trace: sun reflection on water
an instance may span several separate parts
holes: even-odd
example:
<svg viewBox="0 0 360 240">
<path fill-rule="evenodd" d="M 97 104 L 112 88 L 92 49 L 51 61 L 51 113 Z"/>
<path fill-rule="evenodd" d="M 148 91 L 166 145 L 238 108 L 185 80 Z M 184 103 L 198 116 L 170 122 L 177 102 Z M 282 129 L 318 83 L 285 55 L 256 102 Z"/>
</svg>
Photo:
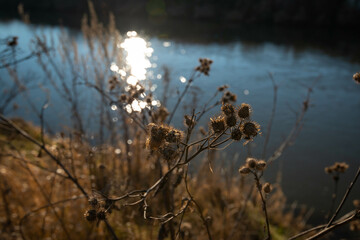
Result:
<svg viewBox="0 0 360 240">
<path fill-rule="evenodd" d="M 118 44 L 118 48 L 121 48 L 125 50 L 126 57 L 125 60 L 125 65 L 122 69 L 115 63 L 111 63 L 110 70 L 119 74 L 126 83 L 132 86 L 138 86 L 137 84 L 141 81 L 146 79 L 148 72 L 148 68 L 155 67 L 149 60 L 154 50 L 150 47 L 150 43 L 138 36 L 137 32 L 133 31 L 129 31 L 124 41 Z M 147 103 L 139 99 L 135 99 L 132 103 L 124 107 L 130 113 L 134 111 L 139 112 L 143 109 L 147 107 Z M 150 105 L 154 105 L 158 106 L 160 102 L 155 101 Z M 130 86 L 125 87 L 125 91 L 129 91 L 131 89 Z M 151 88 L 150 91 L 155 90 Z"/>
<path fill-rule="evenodd" d="M 128 79 L 132 77 L 129 83 L 129 84 L 134 85 L 134 77 L 138 81 L 145 80 L 146 78 L 147 69 L 152 66 L 149 60 L 153 52 L 153 48 L 149 47 L 149 43 L 144 40 L 143 38 L 139 37 L 135 31 L 127 32 L 127 37 L 120 45 L 126 52 L 127 56 L 126 57 L 127 70 L 129 70 L 131 75 Z"/>
</svg>

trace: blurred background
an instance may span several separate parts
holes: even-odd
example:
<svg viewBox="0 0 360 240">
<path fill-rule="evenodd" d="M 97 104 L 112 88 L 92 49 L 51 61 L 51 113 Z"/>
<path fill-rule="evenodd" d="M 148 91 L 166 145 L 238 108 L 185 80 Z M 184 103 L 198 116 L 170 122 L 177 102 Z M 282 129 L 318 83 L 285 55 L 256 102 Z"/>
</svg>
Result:
<svg viewBox="0 0 360 240">
<path fill-rule="evenodd" d="M 251 104 L 254 110 L 253 118 L 261 124 L 264 135 L 271 115 L 274 91 L 269 75 L 273 76 L 278 88 L 277 108 L 267 153 L 267 158 L 282 143 L 293 126 L 306 98 L 308 87 L 312 88 L 309 108 L 301 131 L 294 142 L 273 165 L 266 177 L 271 183 L 281 174 L 283 190 L 290 202 L 316 209 L 308 221 L 315 224 L 323 222 L 323 217 L 329 209 L 333 189 L 331 177 L 324 173 L 324 167 L 344 161 L 351 166 L 339 182 L 340 196 L 345 192 L 346 187 L 354 175 L 360 162 L 360 149 L 359 145 L 360 125 L 360 85 L 356 85 L 352 79 L 353 74 L 360 71 L 360 0 L 230 0 L 224 1 L 204 0 L 94 0 L 93 4 L 100 20 L 107 25 L 110 12 L 114 14 L 116 25 L 123 37 L 121 46 L 129 56 L 135 56 L 135 61 L 127 61 L 133 67 L 139 67 L 152 82 L 156 94 L 161 95 L 163 88 L 161 80 L 164 74 L 164 67 L 168 68 L 173 82 L 172 91 L 183 89 L 192 69 L 197 66 L 199 57 L 207 57 L 214 61 L 209 77 L 202 77 L 192 85 L 201 93 L 196 96 L 200 103 L 210 98 L 218 86 L 228 84 L 231 91 L 237 94 L 239 105 L 243 102 Z M 10 1 L 0 0 L 0 39 L 17 36 L 20 48 L 19 57 L 28 55 L 34 33 L 52 37 L 65 32 L 75 39 L 81 51 L 85 44 L 81 31 L 81 20 L 84 14 L 88 14 L 88 2 L 84 0 L 36 0 Z M 54 96 L 49 103 L 57 108 L 47 110 L 46 120 L 57 130 L 61 130 L 67 122 L 66 110 L 61 110 L 61 98 Z M 50 92 L 55 90 L 46 84 L 46 78 L 41 75 L 35 60 L 30 60 L 19 66 L 18 71 L 30 77 L 33 85 L 48 86 Z M 7 114 L 22 117 L 39 125 L 39 120 L 28 105 L 26 99 L 20 97 L 12 101 L 22 108 L 1 109 Z M 242 162 L 247 153 L 235 146 L 228 149 L 223 159 L 237 158 Z M 265 138 L 260 136 L 249 147 L 254 157 L 260 157 Z M 34 103 L 43 103 L 46 94 L 38 88 L 29 94 Z M 21 22 L 18 12 L 18 3 L 22 4 L 30 19 L 30 25 Z M 0 70 L 3 87 L 11 81 L 4 68 Z M 351 199 L 360 198 L 359 186 L 352 194 Z M 350 200 L 344 209 L 352 209 Z M 178 111 L 178 119 L 182 119 L 183 112 Z M 170 105 L 175 103 L 175 99 L 170 99 Z M 181 120 L 174 124 L 181 127 Z M 213 113 L 209 113 L 205 119 L 211 117 Z M 111 71 L 118 71 L 114 65 Z"/>
</svg>

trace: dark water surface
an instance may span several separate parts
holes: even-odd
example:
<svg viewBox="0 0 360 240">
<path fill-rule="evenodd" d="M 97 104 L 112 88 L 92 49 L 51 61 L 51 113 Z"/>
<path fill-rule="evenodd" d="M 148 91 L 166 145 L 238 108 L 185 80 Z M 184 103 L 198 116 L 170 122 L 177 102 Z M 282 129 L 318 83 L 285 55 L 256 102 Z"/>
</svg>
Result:
<svg viewBox="0 0 360 240">
<path fill-rule="evenodd" d="M 340 196 L 344 193 L 347 185 L 353 177 L 360 163 L 360 85 L 356 85 L 352 79 L 353 74 L 360 71 L 360 64 L 356 60 L 359 56 L 359 38 L 350 34 L 339 35 L 327 30 L 298 32 L 293 29 L 287 32 L 264 28 L 244 28 L 240 29 L 229 27 L 225 32 L 209 33 L 206 28 L 196 25 L 188 31 L 179 24 L 172 28 L 153 27 L 146 29 L 138 24 L 132 28 L 120 24 L 122 32 L 137 30 L 139 38 L 144 40 L 146 47 L 153 50 L 144 61 L 146 76 L 156 84 L 160 95 L 162 88 L 160 79 L 163 74 L 162 66 L 168 66 L 174 84 L 172 89 L 183 88 L 184 84 L 180 81 L 189 77 L 191 70 L 198 65 L 198 57 L 207 57 L 214 61 L 209 77 L 202 77 L 194 82 L 194 86 L 200 89 L 199 100 L 205 102 L 214 92 L 219 85 L 228 84 L 231 91 L 237 94 L 239 103 L 246 102 L 254 106 L 253 119 L 262 125 L 263 136 L 258 137 L 251 145 L 252 155 L 260 157 L 272 108 L 273 90 L 268 74 L 272 73 L 276 82 L 279 86 L 277 108 L 268 149 L 268 156 L 280 145 L 294 125 L 296 116 L 307 94 L 307 87 L 311 85 L 318 79 L 311 96 L 310 107 L 305 117 L 305 124 L 294 145 L 288 148 L 280 158 L 272 165 L 266 178 L 272 183 L 280 166 L 282 170 L 282 186 L 290 204 L 295 201 L 316 209 L 312 222 L 319 222 L 321 214 L 325 214 L 329 208 L 332 189 L 332 179 L 324 173 L 324 167 L 332 164 L 336 161 L 345 161 L 351 166 L 339 182 Z M 18 21 L 0 22 L 0 39 L 10 36 L 18 36 L 22 54 L 29 52 L 28 46 L 35 32 L 56 36 L 62 30 L 57 26 L 35 25 L 26 25 Z M 45 119 L 56 128 L 65 124 L 66 112 L 61 108 L 62 102 L 55 96 L 50 103 L 57 111 L 49 109 Z M 44 78 L 35 61 L 31 60 L 21 64 L 18 71 L 33 77 L 32 84 L 44 83 Z M 221 157 L 221 161 L 232 160 L 236 152 L 240 154 L 240 163 L 244 161 L 246 147 L 238 145 L 229 148 L 225 156 Z M 21 108 L 12 114 L 39 123 L 30 108 Z M 80 31 L 64 28 L 75 39 L 81 51 L 85 44 Z M 30 94 L 35 103 L 41 104 L 44 100 L 45 93 L 35 87 Z M 350 198 L 360 198 L 360 183 L 356 184 Z M 1 81 L 5 84 L 11 81 L 4 69 L 0 69 Z M 16 103 L 21 106 L 27 104 L 19 98 Z M 349 200 L 345 209 L 350 209 L 352 205 Z M 182 112 L 176 116 L 181 118 Z M 210 114 L 203 119 L 209 119 Z M 139 45 L 134 45 L 137 50 Z"/>
</svg>

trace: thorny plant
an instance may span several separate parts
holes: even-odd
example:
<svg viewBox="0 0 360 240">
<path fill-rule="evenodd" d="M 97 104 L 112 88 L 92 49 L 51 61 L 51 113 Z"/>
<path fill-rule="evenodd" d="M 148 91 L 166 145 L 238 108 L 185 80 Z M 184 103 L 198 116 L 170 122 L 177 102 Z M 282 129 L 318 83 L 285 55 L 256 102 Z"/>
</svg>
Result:
<svg viewBox="0 0 360 240">
<path fill-rule="evenodd" d="M 248 188 L 243 186 L 243 177 L 240 183 L 232 176 L 225 185 L 221 176 L 212 163 L 216 150 L 223 150 L 231 144 L 242 142 L 245 146 L 260 134 L 260 125 L 251 120 L 252 107 L 245 102 L 236 108 L 236 95 L 227 90 L 227 85 L 219 87 L 211 98 L 198 110 L 194 109 L 184 117 L 184 131 L 171 126 L 176 113 L 197 79 L 210 73 L 212 60 L 204 58 L 199 60 L 200 65 L 194 69 L 171 111 L 167 110 L 167 90 L 170 84 L 168 69 L 164 70 L 164 96 L 159 107 L 151 89 L 151 82 L 128 84 L 126 80 L 130 70 L 125 68 L 125 73 L 115 74 L 108 69 L 114 61 L 121 67 L 123 54 L 117 45 L 121 38 L 110 14 L 109 29 L 97 21 L 95 12 L 90 2 L 90 21 L 85 15 L 82 27 L 88 50 L 88 55 L 81 55 L 76 44 L 64 34 L 60 38 L 60 47 L 50 46 L 54 41 L 43 36 L 35 36 L 32 54 L 17 60 L 16 53 L 18 37 L 6 39 L 6 61 L 2 61 L 1 67 L 6 69 L 14 81 L 13 89 L 2 105 L 1 112 L 1 144 L 0 166 L 2 207 L 6 221 L 1 231 L 19 234 L 24 239 L 60 234 L 62 238 L 73 239 L 75 235 L 88 239 L 109 236 L 101 227 L 105 227 L 114 239 L 126 238 L 188 239 L 205 237 L 209 239 L 252 239 L 260 236 L 259 219 L 251 220 L 251 214 L 258 212 L 252 205 L 253 186 L 256 187 L 265 217 L 266 239 L 277 238 L 273 226 L 284 226 L 290 229 L 297 225 L 304 226 L 303 219 L 297 219 L 292 212 L 285 215 L 277 210 L 285 205 L 281 189 L 262 182 L 264 172 L 296 138 L 302 128 L 303 118 L 309 107 L 311 86 L 293 128 L 285 140 L 267 160 L 248 158 L 245 165 L 239 169 L 241 174 L 251 174 L 256 182 Z M 29 76 L 21 76 L 16 65 L 31 58 L 36 58 L 46 77 L 57 93 L 69 105 L 71 124 L 70 130 L 62 132 L 55 137 L 50 137 L 45 133 L 52 133 L 44 114 L 50 102 L 48 95 L 39 111 L 32 102 L 25 87 Z M 356 221 L 359 217 L 359 209 L 355 202 L 355 210 L 335 220 L 358 177 L 360 168 L 337 209 L 326 225 L 316 227 L 291 237 L 294 239 L 316 231 L 309 239 L 314 239 L 346 223 L 352 222 L 352 228 L 357 229 Z M 10 102 L 19 94 L 26 98 L 40 121 L 39 129 L 18 119 L 12 120 L 4 116 Z M 92 124 L 86 123 L 82 110 L 86 101 L 79 94 L 84 88 L 94 90 L 91 105 L 93 113 L 88 120 L 98 119 L 97 146 L 89 144 L 94 134 L 86 132 Z M 200 119 L 216 107 L 221 108 L 221 112 L 209 119 L 208 131 L 198 125 Z M 195 161 L 201 159 L 202 152 L 207 152 L 206 164 L 195 174 L 190 170 L 196 166 Z M 80 217 L 99 225 L 97 233 L 91 224 L 78 229 Z M 275 115 L 277 86 L 271 74 L 270 75 L 274 88 L 274 99 L 270 123 Z M 271 128 L 271 123 L 268 127 L 262 158 L 265 159 Z M 26 201 L 18 198 L 16 189 L 33 196 Z M 121 126 L 121 132 L 112 119 L 112 110 L 117 112 Z M 32 227 L 27 226 L 29 217 L 36 217 Z M 84 198 L 89 201 L 86 207 L 83 202 L 74 204 Z M 289 221 L 287 227 L 282 219 L 286 217 Z M 21 7 L 23 18 L 29 20 Z M 255 234 L 248 230 L 246 226 L 251 226 Z M 201 223 L 192 216 L 194 211 Z M 61 62 L 56 58 L 56 54 L 61 55 Z M 158 227 L 151 226 L 154 222 L 159 223 Z M 84 214 L 78 209 L 87 209 Z M 275 210 L 280 217 L 275 218 Z M 22 182 L 29 183 L 23 187 Z M 143 106 L 139 111 L 140 102 Z M 289 235 L 295 232 L 290 230 Z"/>
</svg>

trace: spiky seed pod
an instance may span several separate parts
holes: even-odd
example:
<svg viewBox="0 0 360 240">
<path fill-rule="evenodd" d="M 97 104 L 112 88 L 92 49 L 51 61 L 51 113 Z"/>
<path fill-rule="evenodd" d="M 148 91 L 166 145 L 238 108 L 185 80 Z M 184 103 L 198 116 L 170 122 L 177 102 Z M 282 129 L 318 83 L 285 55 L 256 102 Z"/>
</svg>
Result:
<svg viewBox="0 0 360 240">
<path fill-rule="evenodd" d="M 226 91 L 223 96 L 222 99 L 222 103 L 225 104 L 229 102 L 236 102 L 237 98 L 236 94 L 231 93 L 230 91 Z"/>
<path fill-rule="evenodd" d="M 201 58 L 199 59 L 200 65 L 201 66 L 196 67 L 195 70 L 201 72 L 199 73 L 203 73 L 205 75 L 209 75 L 210 67 L 210 66 L 213 62 L 212 60 L 205 58 Z"/>
<path fill-rule="evenodd" d="M 358 72 L 353 75 L 353 80 L 358 84 L 360 84 L 360 72 Z"/>
<path fill-rule="evenodd" d="M 96 210 L 92 209 L 88 210 L 87 210 L 84 215 L 84 217 L 87 219 L 85 220 L 92 222 L 90 221 L 95 221 L 97 219 L 97 215 Z"/>
<path fill-rule="evenodd" d="M 104 209 L 100 209 L 102 210 L 99 210 L 96 214 L 97 219 L 100 220 L 105 220 L 106 218 L 106 211 Z"/>
<path fill-rule="evenodd" d="M 216 133 L 219 133 L 225 130 L 225 121 L 224 117 L 220 116 L 220 117 L 213 119 L 211 119 L 211 126 L 212 130 Z"/>
<path fill-rule="evenodd" d="M 125 94 L 121 94 L 119 98 L 120 101 L 122 102 L 126 102 L 127 100 L 127 95 Z"/>
<path fill-rule="evenodd" d="M 232 116 L 234 114 L 235 110 L 233 106 L 233 105 L 227 103 L 223 105 L 222 105 L 221 109 L 226 116 Z"/>
<path fill-rule="evenodd" d="M 262 188 L 265 193 L 267 193 L 267 194 L 271 192 L 272 188 L 270 183 L 265 183 Z"/>
<path fill-rule="evenodd" d="M 232 127 L 236 125 L 237 121 L 236 117 L 234 116 L 236 115 L 229 115 L 231 116 L 226 116 L 225 121 L 226 121 L 226 125 L 229 127 Z"/>
<path fill-rule="evenodd" d="M 245 175 L 246 175 L 251 172 L 250 168 L 246 167 L 247 166 L 243 166 L 239 169 L 239 173 Z"/>
<path fill-rule="evenodd" d="M 221 92 L 228 88 L 228 85 L 225 85 L 218 87 L 218 91 Z"/>
<path fill-rule="evenodd" d="M 253 137 L 257 136 L 257 135 L 260 130 L 260 125 L 255 122 L 246 122 L 241 125 L 241 130 L 243 134 L 244 134 L 247 139 L 251 139 Z"/>
<path fill-rule="evenodd" d="M 325 169 L 325 173 L 330 174 L 334 171 L 333 170 L 331 167 L 325 167 L 324 171 Z"/>
<path fill-rule="evenodd" d="M 263 171 L 264 170 L 266 166 L 266 162 L 264 160 L 261 160 L 257 161 L 256 165 L 256 169 L 260 171 Z"/>
<path fill-rule="evenodd" d="M 231 135 L 231 139 L 235 140 L 236 141 L 240 141 L 242 137 L 242 133 L 240 129 L 238 128 L 236 128 L 232 130 Z"/>
<path fill-rule="evenodd" d="M 253 169 L 255 168 L 257 164 L 257 160 L 254 158 L 247 158 L 246 161 L 247 166 L 252 169 Z"/>
<path fill-rule="evenodd" d="M 242 103 L 238 111 L 238 116 L 242 119 L 246 119 L 250 117 L 251 113 L 251 106 L 249 104 L 243 103 Z"/>
<path fill-rule="evenodd" d="M 233 94 L 229 97 L 229 101 L 234 102 L 236 102 L 237 98 L 237 95 L 235 94 Z"/>
<path fill-rule="evenodd" d="M 164 141 L 167 134 L 169 130 L 168 128 L 163 126 L 159 126 L 153 123 L 150 123 L 148 126 L 150 134 L 149 138 L 148 138 L 146 143 L 148 148 L 155 150 L 159 148 Z"/>
<path fill-rule="evenodd" d="M 180 141 L 182 136 L 182 132 L 176 129 L 173 129 L 169 131 L 165 137 L 165 140 L 170 143 L 176 143 Z"/>
</svg>

